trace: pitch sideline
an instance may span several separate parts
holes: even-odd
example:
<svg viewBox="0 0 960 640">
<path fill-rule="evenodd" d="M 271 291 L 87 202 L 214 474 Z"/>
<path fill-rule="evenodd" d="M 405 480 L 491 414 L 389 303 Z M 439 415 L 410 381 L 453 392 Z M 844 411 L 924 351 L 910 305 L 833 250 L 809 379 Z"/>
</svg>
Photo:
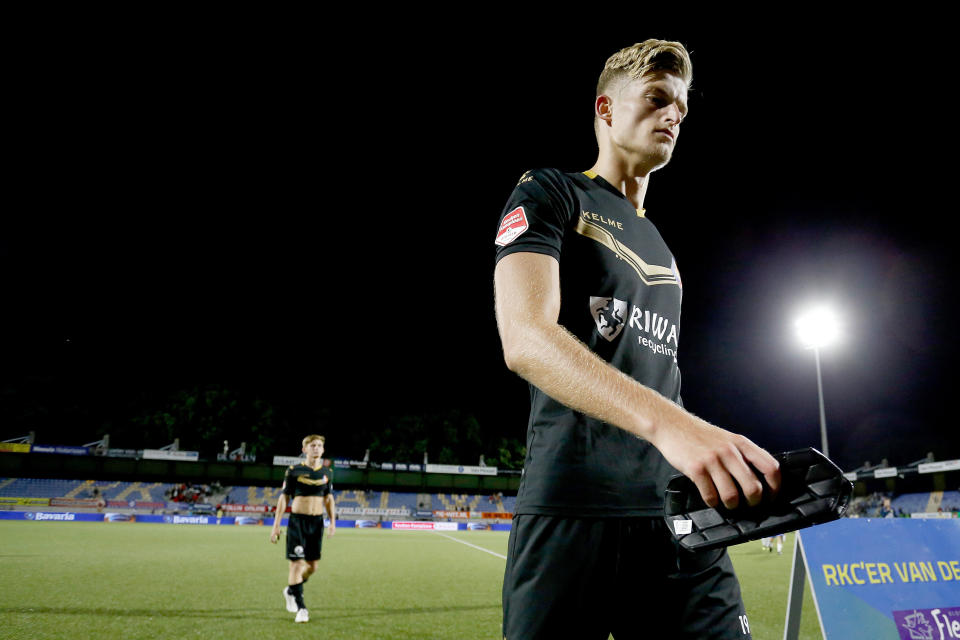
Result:
<svg viewBox="0 0 960 640">
<path fill-rule="evenodd" d="M 461 540 L 438 531 L 434 531 L 434 533 L 448 539 L 465 545 L 484 552 L 497 557 L 503 560 L 506 560 L 506 556 L 497 553 L 473 544 Z"/>
</svg>

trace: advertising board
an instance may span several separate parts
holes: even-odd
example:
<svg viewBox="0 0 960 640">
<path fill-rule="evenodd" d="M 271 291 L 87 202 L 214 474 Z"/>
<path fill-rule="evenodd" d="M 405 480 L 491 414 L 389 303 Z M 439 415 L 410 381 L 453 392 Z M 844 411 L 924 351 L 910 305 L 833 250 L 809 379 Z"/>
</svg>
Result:
<svg viewBox="0 0 960 640">
<path fill-rule="evenodd" d="M 799 623 L 799 599 L 794 595 L 802 592 L 804 572 L 808 576 L 823 635 L 827 639 L 869 638 L 873 640 L 960 640 L 960 519 L 929 520 L 894 518 L 888 519 L 842 519 L 798 532 L 785 638 L 796 638 L 790 633 Z"/>
</svg>

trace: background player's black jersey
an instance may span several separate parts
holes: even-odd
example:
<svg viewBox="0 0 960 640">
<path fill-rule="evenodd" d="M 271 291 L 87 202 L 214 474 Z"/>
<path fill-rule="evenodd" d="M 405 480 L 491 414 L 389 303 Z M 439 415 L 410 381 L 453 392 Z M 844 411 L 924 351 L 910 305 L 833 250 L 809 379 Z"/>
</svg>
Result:
<svg viewBox="0 0 960 640">
<path fill-rule="evenodd" d="M 303 496 L 326 496 L 332 493 L 332 479 L 329 468 L 322 466 L 318 469 L 314 469 L 304 464 L 290 465 L 285 475 L 282 491 L 290 497 Z"/>
<path fill-rule="evenodd" d="M 550 168 L 527 172 L 519 181 L 503 212 L 497 236 L 497 261 L 515 252 L 533 252 L 554 256 L 560 263 L 561 308 L 558 322 L 607 362 L 676 403 L 680 404 L 680 374 L 677 361 L 682 284 L 672 255 L 654 225 L 615 188 L 595 173 L 564 173 Z M 527 455 L 515 512 L 563 515 L 661 515 L 666 480 L 676 472 L 652 445 L 623 430 L 571 410 L 531 385 L 531 409 L 527 437 Z"/>
</svg>

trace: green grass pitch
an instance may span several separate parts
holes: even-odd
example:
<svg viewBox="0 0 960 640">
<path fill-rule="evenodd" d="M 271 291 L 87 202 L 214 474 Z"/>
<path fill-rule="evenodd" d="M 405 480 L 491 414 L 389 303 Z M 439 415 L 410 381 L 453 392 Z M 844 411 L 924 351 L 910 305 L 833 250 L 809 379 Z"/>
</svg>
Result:
<svg viewBox="0 0 960 640">
<path fill-rule="evenodd" d="M 287 565 L 281 545 L 269 544 L 269 528 L 115 523 L 81 523 L 0 521 L 0 638 L 44 639 L 121 638 L 125 639 L 196 638 L 212 639 L 265 638 L 499 639 L 500 591 L 508 534 L 500 532 L 429 532 L 339 528 L 335 537 L 325 539 L 320 571 L 306 584 L 305 596 L 312 620 L 298 625 L 284 608 L 281 590 L 285 586 Z M 758 640 L 782 639 L 793 539 L 789 536 L 782 556 L 762 551 L 758 541 L 730 550 L 742 585 L 753 637 Z M 812 640 L 821 637 L 808 588 L 805 598 L 801 638 Z"/>
</svg>

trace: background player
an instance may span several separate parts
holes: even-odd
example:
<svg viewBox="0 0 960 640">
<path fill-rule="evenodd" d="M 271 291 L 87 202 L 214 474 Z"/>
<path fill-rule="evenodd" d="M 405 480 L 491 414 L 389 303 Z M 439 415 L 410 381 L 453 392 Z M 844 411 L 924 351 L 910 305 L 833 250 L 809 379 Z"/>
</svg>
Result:
<svg viewBox="0 0 960 640">
<path fill-rule="evenodd" d="M 774 492 L 780 483 L 777 461 L 749 439 L 710 424 L 682 409 L 677 358 L 682 286 L 674 258 L 642 208 L 651 173 L 667 164 L 677 142 L 692 76 L 689 55 L 680 43 L 649 40 L 618 52 L 607 61 L 597 87 L 594 124 L 600 153 L 592 169 L 579 174 L 543 169 L 524 174 L 505 207 L 497 235 L 496 313 L 506 365 L 531 384 L 531 405 L 523 479 L 518 494 L 503 587 L 504 634 L 508 639 L 552 637 L 605 638 L 656 637 L 749 638 L 749 629 L 732 565 L 724 551 L 697 555 L 679 551 L 661 521 L 665 483 L 677 469 L 692 479 L 708 505 L 737 506 L 740 489 L 751 506 L 761 499 L 762 487 L 750 465 L 761 472 Z M 730 123 L 733 146 L 737 123 Z"/>
<path fill-rule="evenodd" d="M 317 569 L 320 558 L 324 526 L 323 513 L 325 509 L 330 519 L 330 536 L 334 535 L 336 528 L 335 506 L 329 469 L 323 466 L 323 459 L 325 437 L 318 435 L 307 435 L 302 442 L 302 450 L 306 457 L 305 463 L 290 466 L 286 473 L 281 493 L 278 499 L 270 541 L 275 544 L 280 537 L 280 524 L 286 508 L 288 499 L 292 499 L 287 535 L 286 554 L 289 561 L 288 587 L 283 590 L 286 607 L 289 612 L 296 612 L 295 622 L 308 622 L 309 615 L 303 599 L 303 585 Z"/>
<path fill-rule="evenodd" d="M 777 553 L 782 555 L 782 550 L 785 539 L 785 534 L 779 534 L 775 536 L 762 538 L 762 547 L 769 552 L 772 552 L 773 547 L 772 546 L 773 540 L 776 539 Z"/>
</svg>

